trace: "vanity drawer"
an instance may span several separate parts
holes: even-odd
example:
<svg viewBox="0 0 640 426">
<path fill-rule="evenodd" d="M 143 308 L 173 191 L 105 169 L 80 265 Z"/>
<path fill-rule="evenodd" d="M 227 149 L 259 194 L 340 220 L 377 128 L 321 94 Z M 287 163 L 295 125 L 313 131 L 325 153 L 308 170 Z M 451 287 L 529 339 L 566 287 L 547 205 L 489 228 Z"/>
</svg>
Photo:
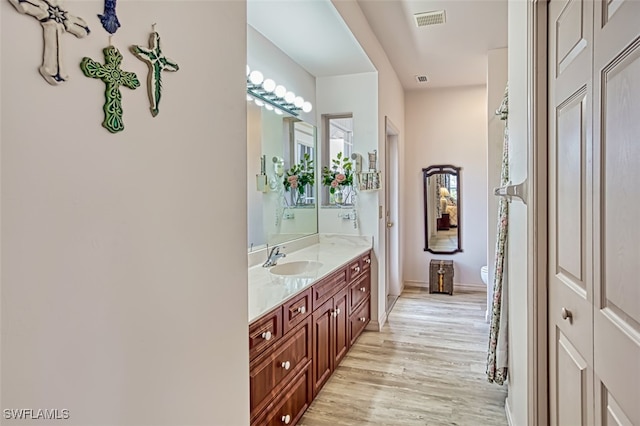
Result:
<svg viewBox="0 0 640 426">
<path fill-rule="evenodd" d="M 291 383 L 283 392 L 283 396 L 272 403 L 256 420 L 252 422 L 252 426 L 271 426 L 294 425 L 298 422 L 308 407 L 312 399 L 311 372 L 310 361 L 308 361 L 304 369 L 293 379 Z"/>
<path fill-rule="evenodd" d="M 371 258 L 371 252 L 369 252 L 361 257 L 361 267 L 363 272 L 370 270 L 372 261 Z"/>
<path fill-rule="evenodd" d="M 263 351 L 270 347 L 282 336 L 282 310 L 279 306 L 279 308 L 265 315 L 249 326 L 249 340 L 250 358 L 253 358 Z"/>
<path fill-rule="evenodd" d="M 311 312 L 311 288 L 310 288 L 283 304 L 283 330 L 285 334 L 306 318 Z"/>
<path fill-rule="evenodd" d="M 361 259 L 358 259 L 349 264 L 348 268 L 349 274 L 349 282 L 351 282 L 361 276 L 363 272 L 363 268 L 361 265 Z"/>
<path fill-rule="evenodd" d="M 349 334 L 351 345 L 353 345 L 356 340 L 370 321 L 370 299 L 367 299 L 354 313 L 350 318 L 349 330 Z"/>
<path fill-rule="evenodd" d="M 349 304 L 349 314 L 352 314 L 355 309 L 359 306 L 361 302 L 370 296 L 371 290 L 371 281 L 369 272 L 361 276 L 354 282 L 350 285 L 349 290 L 350 301 Z"/>
<path fill-rule="evenodd" d="M 272 352 L 264 355 L 252 362 L 250 368 L 250 405 L 252 413 L 259 412 L 276 394 L 280 393 L 279 388 L 283 387 L 285 383 L 303 367 L 311 357 L 311 318 L 307 316 L 307 320 L 283 339 Z"/>
<path fill-rule="evenodd" d="M 319 307 L 325 302 L 333 297 L 333 295 L 343 288 L 347 282 L 347 270 L 343 268 L 337 272 L 324 279 L 323 279 L 312 287 L 312 299 L 313 311 Z"/>
</svg>

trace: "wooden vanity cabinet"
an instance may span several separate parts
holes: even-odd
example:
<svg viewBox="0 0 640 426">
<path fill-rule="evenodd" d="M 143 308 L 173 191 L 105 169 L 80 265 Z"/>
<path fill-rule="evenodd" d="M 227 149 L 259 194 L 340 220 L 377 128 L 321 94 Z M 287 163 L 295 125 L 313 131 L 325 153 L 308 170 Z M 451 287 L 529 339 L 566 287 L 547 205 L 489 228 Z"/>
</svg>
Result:
<svg viewBox="0 0 640 426">
<path fill-rule="evenodd" d="M 313 372 L 314 396 L 317 394 L 346 354 L 350 346 L 348 333 L 347 292 L 344 288 L 333 297 L 313 312 L 312 318 L 313 330 Z"/>
<path fill-rule="evenodd" d="M 249 331 L 250 357 L 250 401 L 252 426 L 277 425 L 295 425 L 351 347 L 370 321 L 370 304 L 371 282 L 370 274 L 371 254 L 369 252 L 317 282 L 250 324 Z"/>
</svg>

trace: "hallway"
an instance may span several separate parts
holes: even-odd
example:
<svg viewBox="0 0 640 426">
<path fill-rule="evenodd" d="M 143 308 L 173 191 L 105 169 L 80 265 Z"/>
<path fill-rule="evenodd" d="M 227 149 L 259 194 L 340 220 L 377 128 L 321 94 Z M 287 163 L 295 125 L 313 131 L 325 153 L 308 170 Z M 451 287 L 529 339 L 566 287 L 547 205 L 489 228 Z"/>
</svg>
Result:
<svg viewBox="0 0 640 426">
<path fill-rule="evenodd" d="M 485 373 L 488 326 L 484 321 L 486 297 L 483 287 L 456 285 L 453 296 L 428 293 L 428 288 L 406 287 L 391 313 L 381 333 L 367 332 L 362 335 L 309 408 L 299 424 L 304 426 L 337 425 L 361 426 L 366 425 L 480 425 L 487 426 L 507 424 L 504 412 L 505 387 L 487 383 Z"/>
</svg>

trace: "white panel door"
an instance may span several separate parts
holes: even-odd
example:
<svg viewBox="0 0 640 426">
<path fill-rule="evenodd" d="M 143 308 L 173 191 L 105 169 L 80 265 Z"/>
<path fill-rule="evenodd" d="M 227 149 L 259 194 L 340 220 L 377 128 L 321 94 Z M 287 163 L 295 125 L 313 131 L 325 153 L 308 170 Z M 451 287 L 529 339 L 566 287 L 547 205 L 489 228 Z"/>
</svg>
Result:
<svg viewBox="0 0 640 426">
<path fill-rule="evenodd" d="M 592 251 L 593 241 L 591 229 L 592 218 L 589 207 L 592 201 L 592 139 L 591 135 L 592 117 L 592 42 L 593 2 L 588 0 L 552 0 L 549 4 L 549 55 L 548 59 L 549 93 L 549 189 L 548 193 L 549 245 L 549 401 L 551 425 L 564 426 L 592 425 L 594 420 L 593 367 L 593 339 L 592 324 L 593 312 Z"/>
<path fill-rule="evenodd" d="M 640 2 L 636 0 L 607 0 L 596 3 L 594 25 L 594 210 L 594 362 L 596 402 L 596 425 L 640 425 L 640 104 Z"/>
</svg>

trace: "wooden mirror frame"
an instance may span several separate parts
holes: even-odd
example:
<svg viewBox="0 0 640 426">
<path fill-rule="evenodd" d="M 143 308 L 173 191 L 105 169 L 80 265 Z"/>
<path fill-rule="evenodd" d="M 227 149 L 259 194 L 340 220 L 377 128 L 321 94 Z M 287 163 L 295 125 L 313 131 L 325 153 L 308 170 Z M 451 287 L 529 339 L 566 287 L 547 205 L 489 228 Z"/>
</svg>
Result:
<svg viewBox="0 0 640 426">
<path fill-rule="evenodd" d="M 424 250 L 434 254 L 452 254 L 462 252 L 461 237 L 461 172 L 461 167 L 457 167 L 452 165 L 434 165 L 422 169 L 423 175 L 424 218 L 424 224 L 425 246 Z M 436 174 L 446 174 L 455 175 L 457 179 L 457 184 L 456 188 L 457 192 L 457 247 L 451 250 L 435 250 L 429 247 L 429 238 L 428 195 L 427 191 L 428 187 L 428 178 Z"/>
</svg>

